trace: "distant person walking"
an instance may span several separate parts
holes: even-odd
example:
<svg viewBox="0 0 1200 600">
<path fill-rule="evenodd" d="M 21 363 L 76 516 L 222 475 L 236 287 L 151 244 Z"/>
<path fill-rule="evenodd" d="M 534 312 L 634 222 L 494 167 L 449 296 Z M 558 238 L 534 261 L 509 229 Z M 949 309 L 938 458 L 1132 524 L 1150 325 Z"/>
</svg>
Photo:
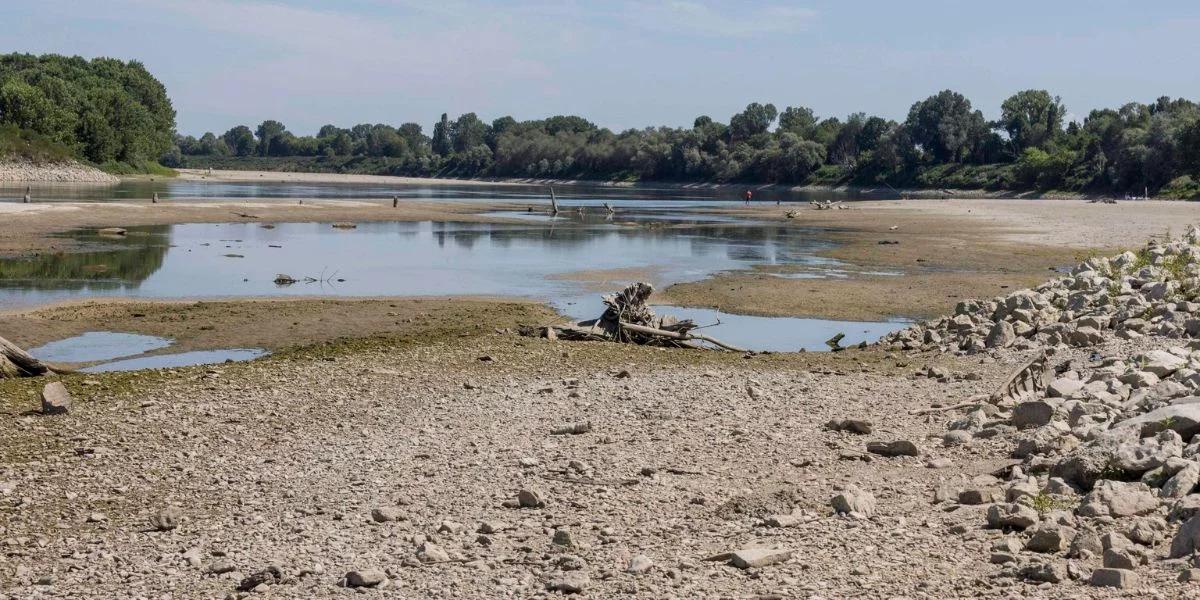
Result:
<svg viewBox="0 0 1200 600">
<path fill-rule="evenodd" d="M 746 190 L 744 194 L 744 200 L 746 205 L 749 205 L 752 199 L 752 191 L 750 190 Z"/>
</svg>

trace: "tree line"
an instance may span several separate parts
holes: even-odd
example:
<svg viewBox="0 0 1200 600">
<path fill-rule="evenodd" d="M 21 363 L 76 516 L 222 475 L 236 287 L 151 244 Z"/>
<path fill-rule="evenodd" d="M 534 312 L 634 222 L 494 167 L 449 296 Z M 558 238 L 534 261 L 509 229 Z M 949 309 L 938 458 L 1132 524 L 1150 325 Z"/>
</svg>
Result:
<svg viewBox="0 0 1200 600">
<path fill-rule="evenodd" d="M 451 119 L 444 113 L 427 136 L 420 124 L 362 124 L 346 129 L 327 124 L 313 136 L 296 136 L 278 121 L 265 121 L 255 129 L 239 125 L 221 135 L 177 136 L 165 163 L 184 164 L 191 157 L 275 157 L 275 164 L 287 164 L 286 158 L 311 157 L 309 167 L 325 162 L 346 169 L 363 168 L 382 173 L 427 176 L 546 178 L 744 182 L 791 184 L 817 183 L 1024 190 L 1028 189 L 1112 193 L 1165 192 L 1190 196 L 1200 191 L 1200 106 L 1189 100 L 1163 97 L 1150 104 L 1132 102 L 1118 108 L 1093 110 L 1081 121 L 1064 122 L 1068 111 L 1059 98 L 1042 89 L 1017 92 L 1002 103 L 998 120 L 988 121 L 964 95 L 947 89 L 913 104 L 903 122 L 855 112 L 844 119 L 818 116 L 808 107 L 788 107 L 779 112 L 773 104 L 752 103 L 725 123 L 700 115 L 690 128 L 655 127 L 614 132 L 574 115 L 527 121 L 503 117 L 487 123 L 471 112 Z"/>
<path fill-rule="evenodd" d="M 37 141 L 63 149 L 68 155 L 101 165 L 116 163 L 134 164 L 156 161 L 174 148 L 175 113 L 164 86 L 137 61 L 126 62 L 108 58 L 88 59 L 55 55 L 39 56 L 15 53 L 0 55 L 0 125 L 13 136 L 36 137 Z"/>
</svg>

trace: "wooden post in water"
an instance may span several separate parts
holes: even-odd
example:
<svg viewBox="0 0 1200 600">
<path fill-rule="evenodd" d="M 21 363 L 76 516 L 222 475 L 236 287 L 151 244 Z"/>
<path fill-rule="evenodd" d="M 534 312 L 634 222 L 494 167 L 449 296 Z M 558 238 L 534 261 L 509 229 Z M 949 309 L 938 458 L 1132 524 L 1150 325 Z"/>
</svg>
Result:
<svg viewBox="0 0 1200 600">
<path fill-rule="evenodd" d="M 393 208 L 397 208 L 398 206 L 398 196 L 394 195 L 393 194 L 392 203 Z"/>
<path fill-rule="evenodd" d="M 154 192 L 153 196 L 152 197 L 152 203 L 157 203 L 159 199 L 159 195 L 158 192 Z"/>
<path fill-rule="evenodd" d="M 23 203 L 31 203 L 31 186 L 27 185 L 23 199 Z"/>
<path fill-rule="evenodd" d="M 550 187 L 549 189 L 551 200 L 551 211 L 553 215 L 557 215 L 560 211 L 557 202 L 553 187 Z"/>
</svg>

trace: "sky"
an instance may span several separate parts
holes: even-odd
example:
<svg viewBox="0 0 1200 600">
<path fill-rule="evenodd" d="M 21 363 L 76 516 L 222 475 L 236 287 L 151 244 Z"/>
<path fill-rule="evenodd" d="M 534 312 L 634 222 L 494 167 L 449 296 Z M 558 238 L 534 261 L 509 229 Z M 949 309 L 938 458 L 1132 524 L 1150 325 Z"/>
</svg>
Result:
<svg viewBox="0 0 1200 600">
<path fill-rule="evenodd" d="M 656 125 L 689 126 L 698 114 L 724 121 L 751 101 L 812 108 L 822 117 L 861 112 L 902 120 L 912 103 L 948 87 L 964 94 L 991 119 L 1006 96 L 1034 87 L 1061 96 L 1071 117 L 1082 119 L 1091 109 L 1168 96 L 1199 100 L 1200 1 L 1057 0 L 986 2 L 935 0 L 824 1 L 744 0 L 333 0 L 2 0 L 3 50 L 138 59 L 166 86 L 175 107 L 179 132 L 195 135 L 275 118 L 297 134 L 313 134 L 323 124 L 419 122 L 428 132 L 441 113 L 475 112 L 486 121 L 508 114 L 520 120 L 573 113 L 615 130 Z"/>
</svg>

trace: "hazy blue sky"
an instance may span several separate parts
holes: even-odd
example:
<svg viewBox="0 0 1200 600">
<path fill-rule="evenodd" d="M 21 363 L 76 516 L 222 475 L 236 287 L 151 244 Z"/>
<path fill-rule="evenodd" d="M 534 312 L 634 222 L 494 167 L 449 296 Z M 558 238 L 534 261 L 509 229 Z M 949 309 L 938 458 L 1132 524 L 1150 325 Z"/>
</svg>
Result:
<svg viewBox="0 0 1200 600">
<path fill-rule="evenodd" d="M 4 50 L 140 59 L 165 84 L 177 110 L 180 132 L 196 134 L 274 118 L 304 135 L 324 124 L 420 122 L 428 131 L 440 113 L 476 112 L 487 121 L 509 113 L 519 119 L 575 113 L 612 128 L 689 124 L 702 113 L 723 121 L 751 101 L 810 106 L 822 117 L 859 111 L 902 119 L 912 102 L 947 87 L 964 93 L 991 118 L 1005 96 L 1019 89 L 1044 88 L 1061 95 L 1071 114 L 1083 117 L 1089 109 L 1170 95 L 1200 100 L 1200 1 L 1014 0 L 999 2 L 912 0 L 849 1 L 621 0 L 595 1 L 403 0 L 4 0 L 0 5 Z"/>
</svg>

